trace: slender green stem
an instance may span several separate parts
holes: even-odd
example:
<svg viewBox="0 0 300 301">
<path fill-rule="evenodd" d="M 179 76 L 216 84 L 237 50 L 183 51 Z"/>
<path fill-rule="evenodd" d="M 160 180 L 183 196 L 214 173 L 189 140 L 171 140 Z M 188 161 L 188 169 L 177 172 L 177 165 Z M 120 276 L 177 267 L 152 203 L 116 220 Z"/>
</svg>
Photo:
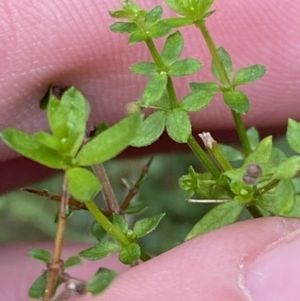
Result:
<svg viewBox="0 0 300 301">
<path fill-rule="evenodd" d="M 98 223 L 102 226 L 104 230 L 108 233 L 114 238 L 123 246 L 129 245 L 132 242 L 128 240 L 128 239 L 125 234 L 120 231 L 106 218 L 93 201 L 86 201 L 85 204 L 89 211 L 93 216 Z M 140 258 L 142 261 L 146 261 L 152 258 L 148 255 L 145 251 L 141 250 L 141 254 Z"/>
<path fill-rule="evenodd" d="M 217 179 L 220 175 L 220 173 L 219 171 L 207 156 L 207 155 L 204 150 L 200 147 L 198 143 L 193 136 L 192 134 L 188 139 L 187 143 L 196 156 L 202 163 L 207 170 L 211 173 L 213 177 Z"/>
<path fill-rule="evenodd" d="M 198 20 L 195 24 L 200 30 L 208 47 L 212 57 L 217 69 L 220 76 L 220 79 L 226 89 L 231 89 L 231 83 L 229 78 L 224 67 L 222 60 L 219 54 L 212 38 L 206 26 L 205 20 Z M 231 110 L 235 124 L 237 132 L 243 148 L 246 156 L 252 152 L 249 140 L 246 133 L 246 129 L 242 120 L 241 115 L 232 110 Z"/>
<path fill-rule="evenodd" d="M 255 191 L 254 198 L 256 198 L 261 195 L 267 192 L 277 186 L 277 185 L 280 181 L 281 180 L 275 179 L 273 180 L 262 187 L 259 188 Z"/>
<path fill-rule="evenodd" d="M 212 174 L 214 178 L 218 178 L 220 176 L 220 172 L 218 170 L 198 143 L 191 134 L 187 142 L 189 146 L 196 156 L 208 171 Z M 160 72 L 166 69 L 163 61 L 152 39 L 146 39 L 146 43 L 151 54 Z M 178 105 L 175 89 L 172 81 L 172 77 L 168 76 L 167 89 L 170 101 L 171 108 L 176 108 Z"/>
<path fill-rule="evenodd" d="M 163 61 L 152 39 L 148 39 L 145 41 L 152 56 L 157 66 L 159 71 L 165 71 L 165 66 Z"/>
<path fill-rule="evenodd" d="M 224 155 L 219 146 L 217 142 L 214 142 L 211 149 L 210 148 L 210 152 L 213 156 L 221 168 L 224 172 L 232 169 L 232 167 L 230 163 Z"/>
<path fill-rule="evenodd" d="M 122 245 L 125 246 L 129 244 L 130 242 L 125 235 L 125 234 L 118 230 L 107 218 L 98 208 L 96 204 L 92 201 L 87 201 L 85 202 L 84 202 L 90 213 L 92 214 L 95 219 L 103 228 L 108 233 L 114 238 Z"/>
<path fill-rule="evenodd" d="M 230 80 L 223 65 L 223 63 L 212 38 L 206 26 L 205 20 L 200 20 L 195 23 L 195 24 L 201 31 L 202 34 L 212 56 L 212 57 L 217 69 L 220 76 L 221 82 L 224 84 L 225 88 L 230 88 L 231 85 Z"/>
<path fill-rule="evenodd" d="M 213 138 L 209 132 L 204 132 L 200 134 L 199 135 L 203 142 L 206 148 L 217 163 L 223 171 L 226 171 L 232 169 L 232 167 L 230 163 L 224 155 L 220 148 L 218 144 Z"/>
<path fill-rule="evenodd" d="M 168 74 L 167 89 L 168 93 L 170 102 L 170 105 L 172 109 L 176 108 L 178 106 L 178 102 L 175 90 L 173 83 L 173 82 L 170 76 Z"/>
<path fill-rule="evenodd" d="M 245 156 L 248 156 L 252 151 L 250 143 L 248 137 L 246 133 L 246 129 L 242 119 L 241 115 L 232 110 L 231 109 L 232 114 L 236 127 L 237 132 L 242 146 L 244 150 Z"/>
</svg>

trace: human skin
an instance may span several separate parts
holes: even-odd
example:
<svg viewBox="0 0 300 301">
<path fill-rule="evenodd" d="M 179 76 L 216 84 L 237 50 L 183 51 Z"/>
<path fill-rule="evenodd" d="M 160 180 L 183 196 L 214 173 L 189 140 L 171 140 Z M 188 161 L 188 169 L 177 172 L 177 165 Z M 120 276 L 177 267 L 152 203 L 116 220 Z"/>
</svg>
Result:
<svg viewBox="0 0 300 301">
<path fill-rule="evenodd" d="M 110 32 L 107 26 L 113 22 L 106 11 L 119 8 L 119 1 L 58 1 L 0 0 L 0 55 L 1 59 L 0 78 L 0 129 L 12 126 L 30 132 L 47 129 L 45 115 L 37 106 L 50 83 L 58 85 L 75 85 L 91 101 L 92 111 L 90 125 L 103 120 L 112 123 L 124 117 L 124 104 L 140 97 L 147 79 L 130 74 L 127 67 L 141 60 L 151 60 L 146 47 L 142 44 L 127 46 L 127 36 L 121 36 Z M 242 300 L 298 300 L 300 287 L 297 283 L 299 276 L 300 260 L 295 256 L 300 244 L 298 230 L 300 221 L 270 218 L 240 223 L 211 233 L 188 242 L 150 261 L 124 273 L 106 293 L 94 300 L 196 300 Z M 223 45 L 232 56 L 235 70 L 241 67 L 259 63 L 266 65 L 268 70 L 263 79 L 244 88 L 251 100 L 251 113 L 245 117 L 245 123 L 269 131 L 285 130 L 287 117 L 298 119 L 300 48 L 298 33 L 300 1 L 264 1 L 216 0 L 214 6 L 218 11 L 208 19 L 207 24 L 217 45 Z M 40 270 L 24 255 L 32 246 L 5 245 L 1 247 L 0 291 L 5 300 L 27 300 L 26 289 Z M 39 179 L 48 172 L 20 157 L 1 143 L 0 147 L 1 157 L 0 171 L 3 179 L 0 184 L 0 192 Z M 231 115 L 220 99 L 216 98 L 209 107 L 202 112 L 193 115 L 193 126 L 196 131 L 209 131 L 219 139 L 235 139 Z M 183 29 L 186 45 L 182 57 L 193 56 L 203 62 L 204 66 L 199 74 L 184 79 L 177 89 L 179 97 L 188 93 L 188 81 L 205 81 L 213 79 L 209 74 L 210 56 L 196 28 Z M 164 150 L 173 145 L 166 139 L 155 145 L 157 150 Z M 150 8 L 162 1 L 139 1 L 140 5 Z M 114 264 L 115 269 L 124 269 L 112 258 L 105 262 L 109 265 Z M 79 270 L 80 275 L 91 274 L 91 265 Z M 69 246 L 69 252 L 79 249 Z"/>
</svg>

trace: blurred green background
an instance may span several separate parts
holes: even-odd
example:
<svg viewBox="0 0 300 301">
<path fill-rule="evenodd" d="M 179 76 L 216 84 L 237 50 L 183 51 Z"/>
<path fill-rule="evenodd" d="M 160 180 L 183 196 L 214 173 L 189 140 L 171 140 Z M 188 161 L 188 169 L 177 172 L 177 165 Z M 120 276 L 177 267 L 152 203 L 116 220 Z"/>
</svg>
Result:
<svg viewBox="0 0 300 301">
<path fill-rule="evenodd" d="M 185 202 L 187 196 L 185 192 L 181 190 L 178 184 L 178 178 L 187 173 L 187 169 L 191 165 L 199 172 L 202 168 L 193 154 L 177 154 L 155 155 L 147 176 L 142 185 L 139 194 L 133 199 L 145 202 L 151 206 L 148 210 L 137 216 L 127 216 L 132 225 L 135 219 L 165 212 L 165 216 L 156 230 L 139 241 L 146 250 L 153 254 L 159 254 L 181 243 L 186 235 L 195 223 L 213 206 L 211 205 L 189 204 Z M 55 236 L 56 226 L 54 220 L 59 207 L 59 203 L 20 190 L 16 190 L 0 197 L 0 242 L 51 240 Z M 122 178 L 134 183 L 139 177 L 150 156 L 136 158 L 113 160 L 105 164 L 105 167 L 119 202 L 123 200 L 128 190 L 122 182 Z M 90 234 L 90 228 L 93 220 L 88 212 L 83 210 L 74 212 L 67 222 L 66 241 L 97 243 L 96 239 Z M 62 176 L 58 175 L 29 187 L 40 190 L 45 189 L 54 194 L 60 194 L 61 190 Z M 284 139 L 278 139 L 275 144 L 289 154 L 289 152 Z M 102 197 L 100 194 L 97 202 L 100 206 L 104 206 Z M 244 214 L 243 219 L 249 216 Z"/>
</svg>

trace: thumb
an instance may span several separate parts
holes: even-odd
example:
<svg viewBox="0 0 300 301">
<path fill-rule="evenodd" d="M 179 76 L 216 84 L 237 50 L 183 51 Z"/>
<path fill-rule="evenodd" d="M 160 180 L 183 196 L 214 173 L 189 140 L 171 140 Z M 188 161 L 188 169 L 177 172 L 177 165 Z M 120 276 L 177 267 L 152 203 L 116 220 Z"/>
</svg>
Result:
<svg viewBox="0 0 300 301">
<path fill-rule="evenodd" d="M 87 280 L 101 265 L 122 272 L 105 293 L 94 298 L 83 296 L 77 299 L 83 301 L 93 300 L 106 301 L 116 300 L 145 301 L 155 300 L 166 301 L 172 300 L 237 301 L 249 300 L 254 301 L 264 301 L 268 300 L 277 301 L 295 301 L 299 299 L 300 287 L 299 288 L 300 262 L 297 256 L 300 248 L 300 220 L 273 218 L 263 218 L 235 224 L 193 239 L 149 261 L 129 270 L 118 262 L 116 256 L 97 262 L 90 262 L 72 270 L 71 276 Z M 24 256 L 25 249 L 29 250 L 29 246 L 12 245 L 1 248 L 0 264 L 1 268 L 0 283 L 0 291 L 5 300 L 29 300 L 26 297 L 29 286 L 41 271 L 40 265 L 28 265 L 32 262 Z M 72 254 L 87 246 L 68 245 L 65 251 Z"/>
<path fill-rule="evenodd" d="M 239 301 L 249 300 L 254 301 L 295 301 L 299 299 L 300 288 L 299 284 L 300 268 L 299 252 L 300 246 L 300 220 L 288 220 L 280 218 L 265 218 L 238 223 L 189 241 L 163 254 L 144 264 L 123 273 L 116 281 L 109 290 L 95 300 L 103 301 L 116 300 L 146 301 L 155 300 L 167 301 L 172 300 Z"/>
</svg>

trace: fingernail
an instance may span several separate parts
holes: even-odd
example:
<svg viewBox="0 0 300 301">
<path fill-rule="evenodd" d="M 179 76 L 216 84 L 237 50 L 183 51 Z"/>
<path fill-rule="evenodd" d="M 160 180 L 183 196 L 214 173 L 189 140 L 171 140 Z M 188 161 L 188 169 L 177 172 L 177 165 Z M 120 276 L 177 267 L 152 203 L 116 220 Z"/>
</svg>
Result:
<svg viewBox="0 0 300 301">
<path fill-rule="evenodd" d="M 296 230 L 270 246 L 254 259 L 244 265 L 244 284 L 248 291 L 253 301 L 291 301 L 300 300 L 300 231 Z"/>
</svg>

